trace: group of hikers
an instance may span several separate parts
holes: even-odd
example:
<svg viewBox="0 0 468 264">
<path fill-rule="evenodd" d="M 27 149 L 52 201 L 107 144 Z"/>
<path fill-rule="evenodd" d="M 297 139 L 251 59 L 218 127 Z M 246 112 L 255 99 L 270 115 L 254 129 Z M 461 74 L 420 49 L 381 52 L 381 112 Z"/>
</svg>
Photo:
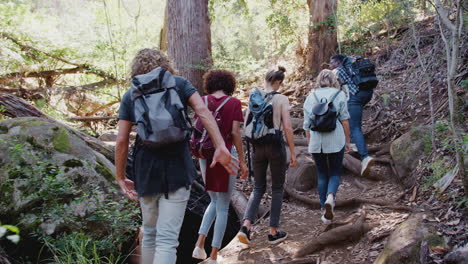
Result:
<svg viewBox="0 0 468 264">
<path fill-rule="evenodd" d="M 154 49 L 141 49 L 131 63 L 131 88 L 124 94 L 120 106 L 115 158 L 117 182 L 126 196 L 132 200 L 139 201 L 143 219 L 142 264 L 155 263 L 172 264 L 176 262 L 178 239 L 192 183 L 199 177 L 192 156 L 198 158 L 200 171 L 211 201 L 204 214 L 192 256 L 212 264 L 218 262 L 218 254 L 227 224 L 230 199 L 237 175 L 243 180 L 253 173 L 254 185 L 237 237 L 241 243 L 250 245 L 252 226 L 267 186 L 267 168 L 270 167 L 272 192 L 269 226 L 268 243 L 277 244 L 288 238 L 287 232 L 279 229 L 286 169 L 297 165 L 288 97 L 278 92 L 284 81 L 286 71 L 283 67 L 267 72 L 263 89 L 255 88 L 250 92 L 249 105 L 244 114 L 240 100 L 232 96 L 236 88 L 236 79 L 232 72 L 221 70 L 210 70 L 203 76 L 203 88 L 206 95 L 202 97 L 189 81 L 177 75 L 168 57 L 161 51 Z M 362 174 L 367 174 L 373 162 L 367 151 L 361 125 L 363 108 L 372 98 L 372 88 L 367 89 L 356 80 L 351 68 L 345 66 L 349 58 L 342 55 L 336 55 L 331 58 L 331 70 L 325 69 L 320 72 L 313 87 L 304 104 L 304 128 L 308 142 L 308 149 L 314 159 L 318 177 L 318 190 L 323 213 L 321 219 L 325 223 L 332 222 L 335 200 L 343 168 L 342 164 L 344 153 L 357 149 L 362 161 Z M 133 180 L 126 179 L 126 166 L 129 149 L 129 140 L 133 125 L 137 126 L 137 137 L 133 154 Z M 207 256 L 204 248 L 207 235 L 214 222 L 211 254 Z M 189 105 L 195 113 L 191 121 L 186 110 Z M 250 144 L 253 153 L 244 150 L 244 140 Z M 287 160 L 286 144 L 289 149 L 291 160 Z M 251 163 L 254 173 L 248 168 Z"/>
</svg>

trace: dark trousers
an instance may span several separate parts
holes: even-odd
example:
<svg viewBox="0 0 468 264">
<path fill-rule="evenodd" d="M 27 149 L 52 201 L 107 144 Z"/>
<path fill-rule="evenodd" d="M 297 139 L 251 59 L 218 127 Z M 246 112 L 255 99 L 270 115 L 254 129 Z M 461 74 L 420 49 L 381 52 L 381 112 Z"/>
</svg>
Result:
<svg viewBox="0 0 468 264">
<path fill-rule="evenodd" d="M 261 200 L 266 190 L 267 181 L 266 176 L 268 166 L 269 164 L 272 180 L 272 197 L 270 215 L 270 227 L 279 227 L 283 196 L 283 189 L 285 180 L 286 166 L 286 151 L 284 141 L 280 144 L 272 145 L 274 144 L 254 145 L 253 163 L 254 175 L 254 188 L 249 199 L 244 217 L 253 223 L 255 220 Z"/>
</svg>

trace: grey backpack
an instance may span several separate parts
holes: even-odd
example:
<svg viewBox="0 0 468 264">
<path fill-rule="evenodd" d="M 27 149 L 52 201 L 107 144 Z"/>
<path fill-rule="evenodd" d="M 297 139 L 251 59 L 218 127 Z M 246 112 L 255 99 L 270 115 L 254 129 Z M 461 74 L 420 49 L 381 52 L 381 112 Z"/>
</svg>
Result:
<svg viewBox="0 0 468 264">
<path fill-rule="evenodd" d="M 158 148 L 186 140 L 190 137 L 191 126 L 184 107 L 177 91 L 176 82 L 174 76 L 164 68 L 159 67 L 145 74 L 135 76 L 131 83 L 131 97 L 134 104 L 134 111 L 137 128 L 137 133 L 143 145 L 153 148 Z"/>
</svg>

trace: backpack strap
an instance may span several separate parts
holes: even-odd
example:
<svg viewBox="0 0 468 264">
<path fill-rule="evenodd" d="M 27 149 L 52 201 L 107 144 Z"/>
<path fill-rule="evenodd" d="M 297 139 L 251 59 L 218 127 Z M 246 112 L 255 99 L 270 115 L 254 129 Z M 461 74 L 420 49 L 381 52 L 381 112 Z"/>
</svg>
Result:
<svg viewBox="0 0 468 264">
<path fill-rule="evenodd" d="M 165 74 L 167 70 L 166 69 L 161 67 L 161 69 L 158 77 L 159 81 L 160 88 L 162 89 L 163 85 L 163 81 Z"/>
<path fill-rule="evenodd" d="M 342 90 L 338 90 L 333 96 L 330 101 L 332 104 L 333 102 L 338 95 L 341 91 Z"/>
<path fill-rule="evenodd" d="M 229 95 L 217 108 L 215 111 L 215 112 L 219 112 L 220 110 L 231 98 Z"/>
</svg>

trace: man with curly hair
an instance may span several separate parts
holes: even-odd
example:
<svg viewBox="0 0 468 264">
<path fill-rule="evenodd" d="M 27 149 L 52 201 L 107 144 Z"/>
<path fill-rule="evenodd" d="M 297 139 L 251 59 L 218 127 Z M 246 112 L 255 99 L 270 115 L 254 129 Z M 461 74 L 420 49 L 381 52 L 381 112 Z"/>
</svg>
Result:
<svg viewBox="0 0 468 264">
<path fill-rule="evenodd" d="M 139 146 L 134 155 L 134 182 L 125 178 L 125 171 L 128 154 L 129 135 L 133 124 L 136 122 L 134 104 L 131 97 L 131 88 L 123 96 L 119 112 L 118 133 L 115 152 L 116 175 L 117 181 L 122 191 L 129 199 L 140 202 L 143 221 L 142 264 L 156 263 L 161 264 L 175 264 L 179 233 L 183 220 L 187 203 L 190 195 L 190 186 L 197 176 L 197 172 L 192 160 L 187 141 L 172 144 L 160 150 Z M 189 81 L 179 76 L 174 75 L 178 95 L 186 111 L 187 105 L 191 106 L 200 119 L 214 143 L 216 150 L 213 158 L 212 167 L 219 163 L 231 174 L 235 173 L 235 169 L 239 168 L 237 159 L 232 156 L 226 146 L 211 112 L 206 107 L 197 91 Z M 139 75 L 148 73 L 159 67 L 163 68 L 175 75 L 175 72 L 170 61 L 164 53 L 155 49 L 142 49 L 136 55 L 131 64 L 131 78 Z"/>
</svg>

